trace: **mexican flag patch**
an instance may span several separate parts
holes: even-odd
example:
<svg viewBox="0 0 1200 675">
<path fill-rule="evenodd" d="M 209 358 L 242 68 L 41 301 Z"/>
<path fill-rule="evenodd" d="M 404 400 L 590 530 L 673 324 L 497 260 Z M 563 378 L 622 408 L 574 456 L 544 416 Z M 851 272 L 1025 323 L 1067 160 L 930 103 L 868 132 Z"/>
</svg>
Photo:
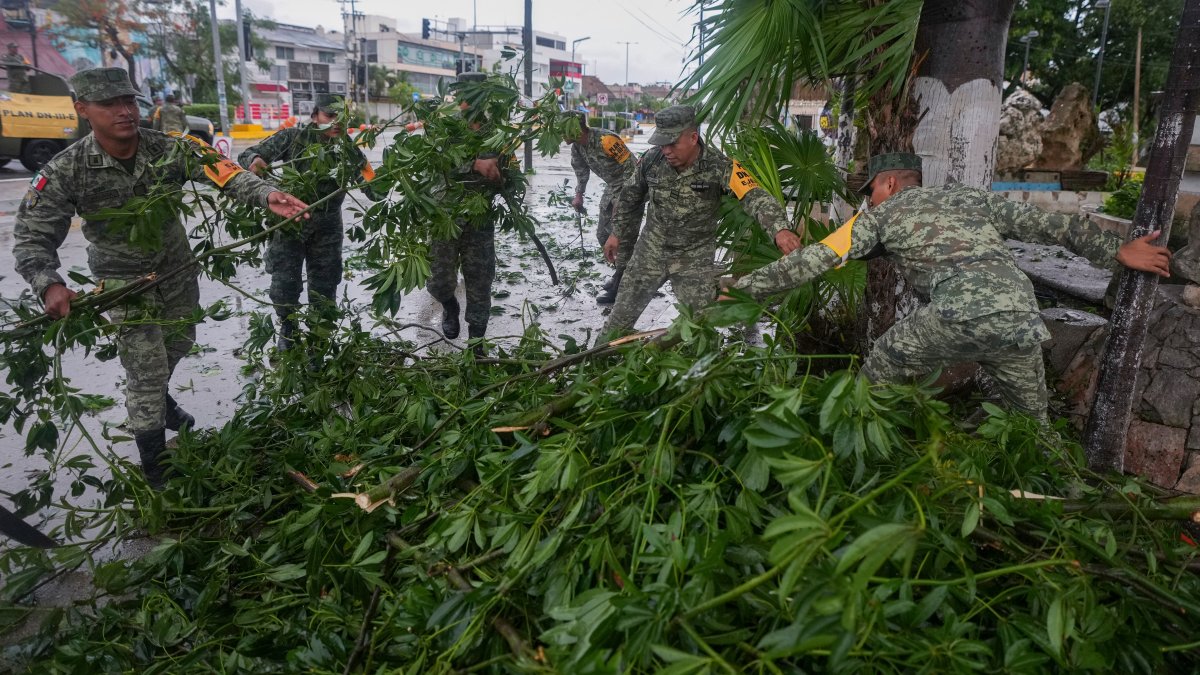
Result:
<svg viewBox="0 0 1200 675">
<path fill-rule="evenodd" d="M 31 180 L 31 187 L 33 190 L 42 191 L 48 181 L 48 179 L 40 172 L 36 173 Z"/>
</svg>

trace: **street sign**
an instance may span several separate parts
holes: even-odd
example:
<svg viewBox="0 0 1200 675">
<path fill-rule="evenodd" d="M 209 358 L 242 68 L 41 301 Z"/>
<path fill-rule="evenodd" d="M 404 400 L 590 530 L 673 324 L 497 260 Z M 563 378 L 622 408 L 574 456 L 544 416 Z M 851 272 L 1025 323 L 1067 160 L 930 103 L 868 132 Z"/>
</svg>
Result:
<svg viewBox="0 0 1200 675">
<path fill-rule="evenodd" d="M 412 100 L 415 102 L 420 100 L 420 93 L 418 92 L 412 92 Z"/>
<path fill-rule="evenodd" d="M 573 92 L 575 89 L 575 84 L 572 80 L 567 80 L 562 87 L 563 91 L 568 92 Z"/>
<path fill-rule="evenodd" d="M 232 140 L 229 136 L 221 135 L 217 135 L 214 139 L 212 146 L 223 156 L 227 158 L 232 158 Z"/>
<path fill-rule="evenodd" d="M 597 105 L 603 106 L 608 104 L 608 95 L 605 93 L 597 93 Z"/>
</svg>

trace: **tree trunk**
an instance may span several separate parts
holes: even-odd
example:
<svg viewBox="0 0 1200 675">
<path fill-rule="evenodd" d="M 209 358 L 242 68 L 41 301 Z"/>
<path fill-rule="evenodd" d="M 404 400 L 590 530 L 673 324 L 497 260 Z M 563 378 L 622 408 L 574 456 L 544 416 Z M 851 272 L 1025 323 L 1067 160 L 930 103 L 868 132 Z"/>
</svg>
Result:
<svg viewBox="0 0 1200 675">
<path fill-rule="evenodd" d="M 840 107 L 838 121 L 838 133 L 836 142 L 835 165 L 845 177 L 853 160 L 856 136 L 856 128 L 854 123 L 856 112 L 855 102 L 857 77 L 849 74 L 841 80 Z M 837 222 L 843 222 L 850 217 L 857 204 L 848 203 L 835 194 L 831 204 L 831 219 Z"/>
<path fill-rule="evenodd" d="M 1159 280 L 1156 275 L 1127 269 L 1121 276 L 1104 352 L 1100 365 L 1096 394 L 1084 431 L 1084 440 L 1089 466 L 1096 470 L 1123 470 L 1126 438 L 1132 414 L 1134 389 L 1150 315 Z M 1180 182 L 1200 100 L 1200 0 L 1186 0 L 1159 116 L 1160 121 L 1147 166 L 1143 190 L 1134 216 L 1132 237 L 1139 237 L 1160 229 L 1159 243 L 1165 246 L 1168 241 Z"/>
<path fill-rule="evenodd" d="M 991 184 L 998 138 L 1005 43 L 1015 0 L 925 0 L 916 40 L 917 75 L 912 86 L 912 96 L 916 103 L 918 123 L 912 133 L 912 151 L 922 157 L 924 186 L 935 186 L 955 182 L 986 188 Z M 884 259 L 869 262 L 866 301 L 856 329 L 857 342 L 865 353 L 882 333 L 919 304 L 901 275 Z M 873 142 L 871 152 L 908 151 L 909 147 L 884 147 Z M 907 134 L 894 132 L 893 139 L 904 139 Z"/>
</svg>

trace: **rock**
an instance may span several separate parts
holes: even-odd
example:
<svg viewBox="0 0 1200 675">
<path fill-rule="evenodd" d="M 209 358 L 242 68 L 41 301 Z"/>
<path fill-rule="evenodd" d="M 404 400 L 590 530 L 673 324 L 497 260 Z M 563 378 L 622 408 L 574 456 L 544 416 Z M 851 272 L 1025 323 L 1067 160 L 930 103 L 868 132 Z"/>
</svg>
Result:
<svg viewBox="0 0 1200 675">
<path fill-rule="evenodd" d="M 1142 402 L 1151 409 L 1155 420 L 1163 424 L 1184 429 L 1191 424 L 1193 406 L 1200 394 L 1200 382 L 1190 377 L 1188 373 L 1173 368 L 1161 367 L 1160 363 L 1160 368 L 1142 394 Z"/>
<path fill-rule="evenodd" d="M 1042 150 L 1042 118 L 1040 101 L 1026 90 L 1018 89 L 1005 100 L 1001 113 L 995 171 L 998 176 L 1013 176 L 1036 159 Z"/>
<path fill-rule="evenodd" d="M 1043 131 L 1041 139 L 1042 149 L 1033 166 L 1040 169 L 1059 170 L 1081 170 L 1098 148 L 1100 136 L 1095 116 L 1092 110 L 1089 90 L 1081 83 L 1070 83 L 1062 92 L 1055 101 L 1043 125 Z"/>
<path fill-rule="evenodd" d="M 1036 286 L 1042 286 L 1092 303 L 1101 304 L 1113 275 L 1112 271 L 1094 266 L 1084 258 L 1076 255 L 1061 246 L 1035 244 L 1008 239 L 1006 243 L 1012 252 L 1018 266 Z"/>
<path fill-rule="evenodd" d="M 1200 286 L 1192 284 L 1188 284 L 1181 293 L 1181 301 L 1190 307 L 1200 309 Z"/>
<path fill-rule="evenodd" d="M 1079 310 L 1060 308 L 1050 308 L 1040 312 L 1051 334 L 1051 339 L 1042 344 L 1050 374 L 1057 376 L 1065 372 L 1079 350 L 1093 333 L 1107 325 L 1108 321 L 1099 316 Z"/>
<path fill-rule="evenodd" d="M 1200 415 L 1195 415 L 1192 420 L 1186 444 L 1186 448 L 1191 451 L 1196 451 L 1197 454 L 1200 454 Z"/>
<path fill-rule="evenodd" d="M 1171 260 L 1171 271 L 1173 275 L 1181 277 L 1195 284 L 1200 284 L 1200 201 L 1198 201 L 1192 210 L 1188 219 L 1188 245 L 1175 253 Z M 1200 291 L 1193 285 L 1188 286 L 1192 291 L 1184 301 L 1190 306 L 1200 308 Z"/>
<path fill-rule="evenodd" d="M 1125 457 L 1125 472 L 1142 476 L 1157 485 L 1169 488 L 1175 487 L 1180 478 L 1180 473 L 1186 454 L 1184 447 L 1186 431 L 1182 429 L 1135 420 L 1130 424 Z"/>
<path fill-rule="evenodd" d="M 1174 489 L 1181 492 L 1193 494 L 1200 494 L 1200 465 L 1191 468 L 1184 472 L 1175 485 Z"/>
<path fill-rule="evenodd" d="M 1163 347 L 1158 354 L 1157 364 L 1188 370 L 1200 366 L 1200 356 L 1190 352 L 1169 347 Z"/>
</svg>

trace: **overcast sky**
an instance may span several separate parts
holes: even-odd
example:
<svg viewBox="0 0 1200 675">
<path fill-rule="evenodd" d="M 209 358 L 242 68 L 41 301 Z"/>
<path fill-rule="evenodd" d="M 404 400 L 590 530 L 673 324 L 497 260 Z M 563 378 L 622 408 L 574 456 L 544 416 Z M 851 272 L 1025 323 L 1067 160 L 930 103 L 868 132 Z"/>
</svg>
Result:
<svg viewBox="0 0 1200 675">
<path fill-rule="evenodd" d="M 581 37 L 591 37 L 577 46 L 577 60 L 584 62 L 587 74 L 595 74 L 608 83 L 620 83 L 625 80 L 626 52 L 625 40 L 636 43 L 629 46 L 628 73 L 631 82 L 678 81 L 690 48 L 696 15 L 687 13 L 693 3 L 688 0 L 533 0 L 533 21 L 535 29 L 563 35 L 568 43 Z M 476 18 L 480 25 L 522 25 L 524 18 L 524 0 L 435 0 L 420 2 L 413 0 L 357 0 L 357 11 L 397 18 L 399 31 L 420 33 L 421 18 L 440 19 L 463 17 L 470 25 Z M 284 23 L 341 30 L 341 5 L 335 0 L 242 0 L 254 13 Z M 218 13 L 223 17 L 233 18 L 233 0 L 228 0 Z"/>
</svg>

